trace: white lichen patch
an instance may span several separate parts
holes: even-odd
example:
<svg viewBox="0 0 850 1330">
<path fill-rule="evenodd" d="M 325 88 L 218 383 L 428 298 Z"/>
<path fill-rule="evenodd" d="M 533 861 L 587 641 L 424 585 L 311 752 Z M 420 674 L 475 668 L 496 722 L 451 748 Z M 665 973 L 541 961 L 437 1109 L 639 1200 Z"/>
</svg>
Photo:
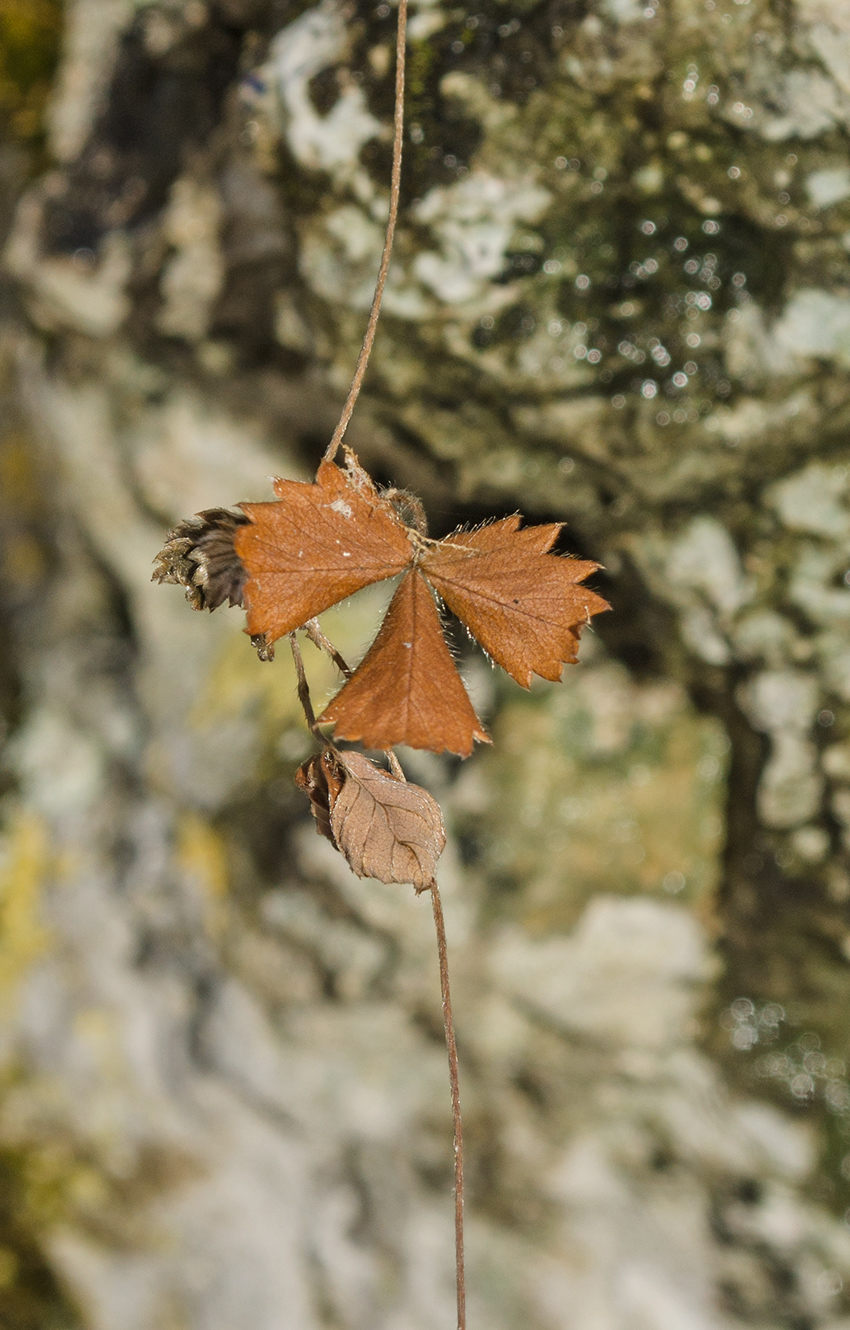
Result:
<svg viewBox="0 0 850 1330">
<path fill-rule="evenodd" d="M 809 736 L 818 704 L 817 678 L 802 672 L 788 669 L 762 672 L 738 690 L 739 701 L 755 728 L 770 735 L 771 751 L 760 780 L 758 792 L 758 813 L 764 825 L 779 828 L 791 827 L 807 821 L 819 810 L 822 787 L 822 779 L 817 768 L 817 752 Z"/>
<path fill-rule="evenodd" d="M 810 358 L 833 360 L 845 367 L 850 367 L 850 299 L 814 288 L 808 288 L 799 291 L 793 296 L 774 328 L 774 336 L 780 347 L 790 354 Z"/>
<path fill-rule="evenodd" d="M 338 180 L 349 180 L 355 172 L 360 152 L 365 143 L 384 132 L 383 126 L 368 110 L 362 90 L 353 82 L 343 88 L 333 107 L 323 116 L 317 111 L 310 94 L 310 82 L 319 73 L 335 64 L 344 54 L 348 36 L 343 8 L 333 0 L 325 0 L 278 33 L 272 42 L 268 60 L 259 73 L 267 85 L 271 111 L 279 130 L 297 161 L 307 169 L 325 171 Z"/>
<path fill-rule="evenodd" d="M 217 190 L 204 183 L 184 176 L 173 185 L 163 224 L 164 238 L 174 251 L 164 267 L 160 284 L 163 303 L 156 320 L 159 330 L 166 335 L 197 342 L 206 334 L 213 304 L 221 290 L 224 278 L 224 265 L 219 242 L 221 207 Z"/>
<path fill-rule="evenodd" d="M 806 180 L 806 188 L 811 204 L 818 208 L 827 208 L 850 197 L 850 168 L 843 166 L 813 171 Z"/>
<path fill-rule="evenodd" d="M 745 660 L 762 660 L 771 668 L 777 668 L 787 660 L 795 640 L 794 630 L 789 620 L 773 610 L 759 609 L 742 617 L 734 626 L 732 637 L 736 655 Z"/>
<path fill-rule="evenodd" d="M 829 834 L 820 826 L 809 825 L 800 827 L 792 833 L 791 844 L 795 853 L 806 863 L 818 863 L 824 860 L 829 852 L 830 844 Z"/>
<path fill-rule="evenodd" d="M 715 616 L 704 606 L 693 606 L 682 611 L 681 628 L 683 641 L 698 657 L 709 664 L 721 666 L 730 663 L 732 654 L 726 638 L 718 629 Z"/>
<path fill-rule="evenodd" d="M 816 69 L 795 68 L 783 75 L 779 69 L 770 70 L 770 79 L 755 97 L 750 97 L 755 113 L 753 124 L 767 141 L 780 142 L 793 137 L 812 139 L 845 120 L 849 107 L 832 78 Z M 780 115 L 775 113 L 777 104 L 781 109 Z"/>
<path fill-rule="evenodd" d="M 617 24 L 634 24 L 644 18 L 644 5 L 638 0 L 602 0 L 600 8 L 605 16 Z"/>
<path fill-rule="evenodd" d="M 841 625 L 831 629 L 826 629 L 817 635 L 814 642 L 817 660 L 823 672 L 824 688 L 846 702 L 850 702 L 850 655 L 846 625 Z"/>
<path fill-rule="evenodd" d="M 684 1023 L 692 1008 L 694 984 L 708 975 L 708 962 L 694 918 L 681 908 L 652 900 L 598 896 L 588 905 L 571 937 L 532 942 L 514 930 L 507 931 L 492 953 L 493 972 L 499 986 L 561 1026 L 577 1030 L 588 1036 L 621 1042 L 631 1047 L 670 1048 L 681 1040 Z"/>
<path fill-rule="evenodd" d="M 145 414 L 131 423 L 124 440 L 135 478 L 150 505 L 176 521 L 180 516 L 224 503 L 225 507 L 241 500 L 266 499 L 269 495 L 268 476 L 277 475 L 292 479 L 308 479 L 308 474 L 274 452 L 259 428 L 246 421 L 238 422 L 192 389 L 184 389 L 149 407 Z"/>
<path fill-rule="evenodd" d="M 787 669 L 767 671 L 757 674 L 740 694 L 740 698 L 754 726 L 761 731 L 772 733 L 787 729 L 802 732 L 808 731 L 814 719 L 818 701 L 817 681 L 814 676 L 798 671 Z"/>
<path fill-rule="evenodd" d="M 4 266 L 26 289 L 26 299 L 30 313 L 37 325 L 50 331 L 70 328 L 96 338 L 108 337 L 118 331 L 129 313 L 130 303 L 126 290 L 132 268 L 128 238 L 119 230 L 111 231 L 101 243 L 98 255 L 86 256 L 85 260 L 70 256 L 43 256 L 40 250 L 40 226 L 43 201 L 35 189 L 19 206 L 12 232 L 3 255 Z"/>
<path fill-rule="evenodd" d="M 822 781 L 816 769 L 816 751 L 811 741 L 796 732 L 780 731 L 772 736 L 771 754 L 762 773 L 758 788 L 757 805 L 761 821 L 768 827 L 787 828 L 805 822 L 819 811 L 822 789 Z"/>
<path fill-rule="evenodd" d="M 816 23 L 808 32 L 808 41 L 843 93 L 850 94 L 850 31 L 844 30 L 832 22 Z"/>
<path fill-rule="evenodd" d="M 61 714 L 46 708 L 34 714 L 26 727 L 15 736 L 10 755 L 29 803 L 41 813 L 53 817 L 69 816 L 91 807 L 102 795 L 105 776 L 104 757 L 93 737 L 74 726 Z"/>
<path fill-rule="evenodd" d="M 834 625 L 847 625 L 850 621 L 850 589 L 844 581 L 842 575 L 847 567 L 849 551 L 840 547 L 825 548 L 821 546 L 807 543 L 801 549 L 789 583 L 789 598 L 803 613 L 810 622 L 829 628 Z M 848 649 L 846 639 L 842 650 Z"/>
<path fill-rule="evenodd" d="M 731 311 L 724 320 L 723 331 L 723 342 L 725 359 L 728 372 L 735 378 L 758 381 L 768 377 L 778 377 L 788 373 L 795 367 L 795 360 L 786 346 L 775 337 L 767 326 L 763 310 L 754 300 L 739 309 Z"/>
<path fill-rule="evenodd" d="M 824 770 L 832 779 L 850 783 L 850 744 L 843 742 L 831 745 L 821 754 L 821 763 Z"/>
<path fill-rule="evenodd" d="M 734 406 L 717 406 L 705 420 L 706 431 L 735 447 L 742 443 L 756 443 L 762 440 L 768 441 L 770 432 L 778 429 L 786 432 L 795 420 L 798 424 L 804 419 L 816 420 L 816 408 L 810 392 L 799 390 L 773 401 L 751 396 L 741 396 Z"/>
<path fill-rule="evenodd" d="M 816 462 L 771 487 L 766 494 L 766 500 L 778 513 L 783 524 L 793 530 L 804 531 L 822 536 L 841 539 L 850 535 L 850 509 L 845 502 L 849 487 L 847 468 L 832 467 Z M 846 308 L 850 317 L 850 300 Z"/>
<path fill-rule="evenodd" d="M 85 144 L 114 67 L 121 30 L 127 21 L 128 11 L 136 7 L 132 0 L 72 0 L 65 10 L 66 33 L 56 90 L 48 115 L 51 153 L 60 161 L 72 160 Z"/>
<path fill-rule="evenodd" d="M 744 574 L 736 547 L 729 533 L 721 523 L 712 517 L 704 516 L 695 518 L 673 544 L 667 560 L 666 573 L 671 583 L 680 587 L 702 592 L 712 606 L 723 615 L 735 614 L 753 595 L 752 586 Z"/>
<path fill-rule="evenodd" d="M 547 191 L 529 180 L 500 178 L 483 171 L 476 171 L 452 185 L 434 187 L 414 210 L 417 220 L 429 227 L 440 249 L 421 252 L 414 261 L 414 270 L 419 279 L 446 304 L 463 304 L 481 296 L 488 283 L 504 270 L 506 252 L 519 222 L 531 223 L 539 217 L 551 198 Z"/>
<path fill-rule="evenodd" d="M 337 306 L 341 303 L 353 310 L 369 310 L 384 241 L 385 219 L 376 220 L 371 208 L 349 201 L 316 220 L 302 231 L 299 259 L 301 273 L 312 289 L 321 297 Z M 407 278 L 400 263 L 396 261 L 389 271 L 383 302 L 383 309 L 397 317 L 413 320 L 421 319 L 431 312 L 431 303 L 424 298 L 420 288 Z M 344 378 L 351 373 L 347 360 Z"/>
</svg>

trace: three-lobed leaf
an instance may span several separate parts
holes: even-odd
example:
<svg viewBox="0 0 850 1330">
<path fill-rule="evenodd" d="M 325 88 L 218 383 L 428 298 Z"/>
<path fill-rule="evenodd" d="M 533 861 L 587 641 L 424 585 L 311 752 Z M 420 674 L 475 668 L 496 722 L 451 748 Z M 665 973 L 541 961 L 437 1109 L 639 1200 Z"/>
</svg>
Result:
<svg viewBox="0 0 850 1330">
<path fill-rule="evenodd" d="M 276 501 L 241 505 L 244 516 L 217 520 L 209 536 L 198 535 L 190 522 L 176 529 L 158 564 L 155 577 L 184 583 L 195 607 L 241 597 L 247 610 L 247 630 L 269 659 L 273 642 L 367 585 L 404 574 L 377 637 L 356 671 L 319 718 L 335 727 L 336 736 L 384 750 L 399 744 L 468 756 L 475 742 L 489 739 L 470 702 L 444 640 L 435 594 L 463 622 L 492 659 L 526 688 L 534 674 L 556 681 L 564 664 L 575 661 L 580 633 L 592 616 L 608 608 L 606 602 L 582 583 L 599 565 L 552 554 L 561 523 L 522 527 L 518 514 L 435 542 L 401 520 L 406 505 L 381 492 L 351 456 L 345 468 L 323 460 L 314 482 L 275 480 Z"/>
</svg>

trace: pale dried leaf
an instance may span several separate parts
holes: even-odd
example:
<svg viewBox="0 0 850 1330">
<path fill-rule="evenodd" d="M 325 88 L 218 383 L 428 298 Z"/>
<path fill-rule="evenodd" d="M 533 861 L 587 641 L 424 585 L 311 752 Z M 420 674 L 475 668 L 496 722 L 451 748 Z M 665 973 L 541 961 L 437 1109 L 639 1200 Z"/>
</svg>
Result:
<svg viewBox="0 0 850 1330">
<path fill-rule="evenodd" d="M 335 799 L 331 798 L 330 819 L 334 839 L 357 876 L 375 878 L 386 883 L 410 883 L 419 890 L 427 888 L 434 879 L 437 861 L 445 845 L 445 831 L 440 807 L 426 790 L 383 771 L 363 755 L 355 752 L 336 752 L 332 757 L 344 774 L 341 788 Z"/>
</svg>

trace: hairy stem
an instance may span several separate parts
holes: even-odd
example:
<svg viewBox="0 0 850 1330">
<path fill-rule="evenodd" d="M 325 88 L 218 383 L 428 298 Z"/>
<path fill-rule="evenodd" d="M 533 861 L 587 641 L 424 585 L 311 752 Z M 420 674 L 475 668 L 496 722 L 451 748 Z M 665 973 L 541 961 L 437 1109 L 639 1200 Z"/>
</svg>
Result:
<svg viewBox="0 0 850 1330">
<path fill-rule="evenodd" d="M 435 878 L 430 887 L 437 940 L 443 1017 L 449 1067 L 453 1123 L 455 1222 L 455 1242 L 457 1305 L 457 1330 L 466 1330 L 464 1247 L 464 1196 L 462 1123 L 460 1101 L 458 1059 L 451 1004 L 446 933 L 440 895 Z"/>
<path fill-rule="evenodd" d="M 344 659 L 322 630 L 317 619 L 313 618 L 305 623 L 304 628 L 310 641 L 320 650 L 324 651 L 332 660 L 346 679 L 350 678 L 353 672 Z"/>
<path fill-rule="evenodd" d="M 309 728 L 314 737 L 324 742 L 323 737 L 320 733 L 313 708 L 306 674 L 300 649 L 295 632 L 291 632 L 288 636 L 296 671 L 298 696 Z"/>
<path fill-rule="evenodd" d="M 320 650 L 327 654 L 347 680 L 354 672 L 321 628 L 318 619 L 314 618 L 304 623 L 304 629 L 310 641 Z M 310 719 L 313 714 L 310 696 L 302 659 L 296 642 L 293 647 L 293 651 L 298 679 L 298 692 L 309 726 L 316 737 L 323 738 L 317 729 L 318 721 Z M 393 750 L 389 749 L 386 754 L 391 772 L 399 779 L 407 781 L 403 770 Z M 294 639 L 294 634 L 290 634 L 290 640 Z"/>
<path fill-rule="evenodd" d="M 396 75 L 393 152 L 389 214 L 382 257 L 368 323 L 352 382 L 340 419 L 323 459 L 330 462 L 335 458 L 351 417 L 364 378 L 376 331 L 391 253 L 399 205 L 404 115 L 404 93 L 407 15 L 407 0 L 399 0 L 396 54 Z"/>
</svg>

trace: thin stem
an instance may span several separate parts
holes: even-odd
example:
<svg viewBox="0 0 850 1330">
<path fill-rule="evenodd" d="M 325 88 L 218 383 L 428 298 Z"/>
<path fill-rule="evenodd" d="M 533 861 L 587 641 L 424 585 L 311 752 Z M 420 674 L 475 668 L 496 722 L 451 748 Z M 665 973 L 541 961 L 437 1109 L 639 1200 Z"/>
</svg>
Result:
<svg viewBox="0 0 850 1330">
<path fill-rule="evenodd" d="M 304 628 L 310 641 L 319 649 L 325 652 L 331 659 L 346 679 L 350 678 L 353 672 L 336 648 L 323 632 L 317 619 L 313 618 L 305 623 Z"/>
<path fill-rule="evenodd" d="M 333 461 L 341 444 L 359 394 L 374 340 L 391 254 L 399 204 L 404 115 L 404 98 L 407 8 L 408 0 L 399 0 L 396 53 L 396 74 L 393 151 L 389 214 L 382 256 L 368 323 L 351 386 L 338 424 L 324 456 L 324 460 Z"/>
<path fill-rule="evenodd" d="M 288 636 L 296 671 L 298 696 L 309 728 L 314 737 L 323 742 L 323 737 L 319 731 L 311 700 L 310 692 L 302 657 L 295 632 L 291 632 Z"/>
<path fill-rule="evenodd" d="M 464 1247 L 464 1213 L 463 1145 L 459 1082 L 458 1059 L 451 1004 L 445 923 L 437 883 L 433 879 L 430 888 L 437 940 L 443 1017 L 449 1067 L 453 1123 L 455 1222 L 455 1247 L 457 1302 L 457 1330 L 466 1330 Z"/>
</svg>

